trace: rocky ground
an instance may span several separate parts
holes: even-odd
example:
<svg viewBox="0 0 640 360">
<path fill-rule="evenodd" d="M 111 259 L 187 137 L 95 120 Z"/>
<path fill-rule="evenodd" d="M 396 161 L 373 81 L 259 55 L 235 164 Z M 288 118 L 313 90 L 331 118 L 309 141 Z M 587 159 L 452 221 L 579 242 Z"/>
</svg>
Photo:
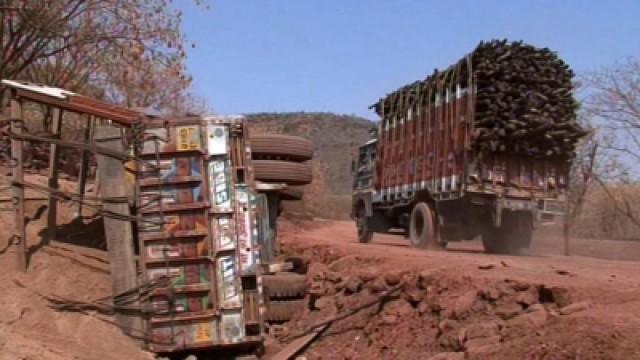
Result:
<svg viewBox="0 0 640 360">
<path fill-rule="evenodd" d="M 315 324 L 370 302 L 375 304 L 331 325 L 301 356 L 308 359 L 635 359 L 640 357 L 640 281 L 635 275 L 638 263 L 552 255 L 540 255 L 542 251 L 553 252 L 559 245 L 542 239 L 528 256 L 492 256 L 481 253 L 479 245 L 472 243 L 444 252 L 419 251 L 407 247 L 403 240 L 388 236 L 377 236 L 372 244 L 357 244 L 351 222 L 317 222 L 302 229 L 288 226 L 283 237 L 286 252 L 304 259 L 308 265 L 308 307 L 288 323 L 276 329 L 283 343 L 304 334 Z M 573 248 L 583 253 L 597 247 L 593 240 L 574 241 Z M 640 243 L 614 244 L 626 249 L 625 258 L 638 253 Z M 601 242 L 602 249 L 610 248 L 614 242 Z M 613 255 L 604 250 L 603 254 L 609 258 Z"/>
</svg>

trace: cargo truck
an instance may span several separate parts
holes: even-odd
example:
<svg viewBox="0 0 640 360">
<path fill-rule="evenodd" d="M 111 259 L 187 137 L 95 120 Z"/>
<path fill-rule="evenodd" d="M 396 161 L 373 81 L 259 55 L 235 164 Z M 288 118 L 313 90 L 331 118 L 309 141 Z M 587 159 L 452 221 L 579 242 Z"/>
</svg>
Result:
<svg viewBox="0 0 640 360">
<path fill-rule="evenodd" d="M 472 56 L 468 56 L 444 72 L 437 72 L 423 81 L 406 86 L 386 96 L 373 106 L 381 119 L 370 140 L 360 147 L 353 165 L 352 217 L 356 223 L 358 239 L 362 243 L 370 242 L 374 233 L 404 234 L 413 246 L 419 248 L 444 248 L 448 242 L 474 239 L 479 235 L 486 251 L 493 253 L 514 253 L 531 245 L 533 228 L 543 221 L 552 221 L 563 215 L 571 153 L 548 156 L 531 155 L 514 151 L 484 151 L 473 143 L 481 140 L 474 132 L 478 115 L 477 95 L 478 91 L 477 80 L 472 68 Z M 546 114 L 546 121 L 553 122 L 554 113 Z"/>
</svg>

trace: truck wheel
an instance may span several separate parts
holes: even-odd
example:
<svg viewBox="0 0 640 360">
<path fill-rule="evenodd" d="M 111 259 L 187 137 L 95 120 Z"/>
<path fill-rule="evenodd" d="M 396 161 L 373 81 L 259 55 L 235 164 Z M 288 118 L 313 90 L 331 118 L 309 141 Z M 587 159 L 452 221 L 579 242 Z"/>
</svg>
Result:
<svg viewBox="0 0 640 360">
<path fill-rule="evenodd" d="M 250 141 L 252 154 L 273 156 L 286 158 L 295 161 L 303 161 L 310 160 L 313 156 L 313 143 L 305 138 L 294 136 L 270 134 L 264 134 L 260 135 L 252 135 Z"/>
<path fill-rule="evenodd" d="M 252 160 L 256 180 L 268 182 L 281 182 L 293 185 L 305 185 L 312 182 L 312 170 L 310 164 L 306 163 L 300 163 L 288 161 L 274 160 Z"/>
<path fill-rule="evenodd" d="M 369 217 L 366 216 L 366 212 L 364 206 L 360 206 L 357 210 L 356 215 L 356 224 L 358 240 L 361 243 L 367 243 L 371 242 L 373 234 L 369 222 Z"/>
<path fill-rule="evenodd" d="M 490 229 L 486 229 L 482 234 L 482 243 L 484 248 L 487 253 L 496 254 L 509 254 L 514 253 L 515 249 L 512 245 L 509 240 L 508 232 L 506 230 L 504 226 L 500 228 L 491 227 Z"/>
<path fill-rule="evenodd" d="M 423 202 L 419 202 L 413 209 L 411 214 L 409 230 L 409 238 L 412 246 L 418 248 L 440 249 L 444 246 L 439 240 L 436 228 L 436 224 L 433 212 L 427 203 Z"/>
<path fill-rule="evenodd" d="M 483 246 L 488 253 L 501 254 L 517 254 L 521 249 L 529 247 L 531 243 L 533 226 L 531 214 L 523 212 L 507 212 L 503 214 L 502 225 L 499 229 L 491 226 L 483 232 L 482 237 Z"/>
</svg>

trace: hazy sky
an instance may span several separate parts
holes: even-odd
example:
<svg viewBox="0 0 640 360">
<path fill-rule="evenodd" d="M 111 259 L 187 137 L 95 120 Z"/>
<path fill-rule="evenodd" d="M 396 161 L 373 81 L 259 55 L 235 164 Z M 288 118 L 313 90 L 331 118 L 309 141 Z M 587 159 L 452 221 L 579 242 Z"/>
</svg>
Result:
<svg viewBox="0 0 640 360">
<path fill-rule="evenodd" d="M 194 79 L 194 92 L 205 99 L 216 113 L 231 114 L 270 111 L 326 111 L 358 115 L 372 119 L 377 117 L 367 108 L 380 97 L 406 83 L 423 78 L 435 68 L 444 68 L 473 49 L 480 40 L 503 38 L 526 41 L 534 45 L 554 49 L 579 73 L 591 71 L 631 56 L 640 56 L 640 0 L 584 1 L 515 1 L 325 0 L 208 0 L 212 7 L 207 11 L 188 4 L 192 1 L 179 0 L 184 14 L 184 29 L 190 41 L 196 42 L 196 48 L 189 51 L 188 68 Z"/>
</svg>

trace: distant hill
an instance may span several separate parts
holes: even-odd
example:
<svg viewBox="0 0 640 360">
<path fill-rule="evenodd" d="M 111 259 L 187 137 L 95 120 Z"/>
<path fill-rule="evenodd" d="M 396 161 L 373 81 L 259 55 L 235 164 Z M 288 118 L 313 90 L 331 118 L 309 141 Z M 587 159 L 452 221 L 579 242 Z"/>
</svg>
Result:
<svg viewBox="0 0 640 360">
<path fill-rule="evenodd" d="M 304 210 L 315 216 L 330 218 L 347 218 L 350 210 L 351 196 L 351 161 L 358 147 L 369 139 L 369 130 L 374 127 L 375 123 L 363 118 L 347 115 L 339 115 L 331 113 L 318 113 L 297 112 L 293 113 L 258 113 L 246 115 L 250 123 L 252 133 L 279 133 L 300 136 L 310 139 L 315 144 L 314 163 L 314 183 L 305 189 L 304 204 L 286 204 L 289 209 Z"/>
</svg>

